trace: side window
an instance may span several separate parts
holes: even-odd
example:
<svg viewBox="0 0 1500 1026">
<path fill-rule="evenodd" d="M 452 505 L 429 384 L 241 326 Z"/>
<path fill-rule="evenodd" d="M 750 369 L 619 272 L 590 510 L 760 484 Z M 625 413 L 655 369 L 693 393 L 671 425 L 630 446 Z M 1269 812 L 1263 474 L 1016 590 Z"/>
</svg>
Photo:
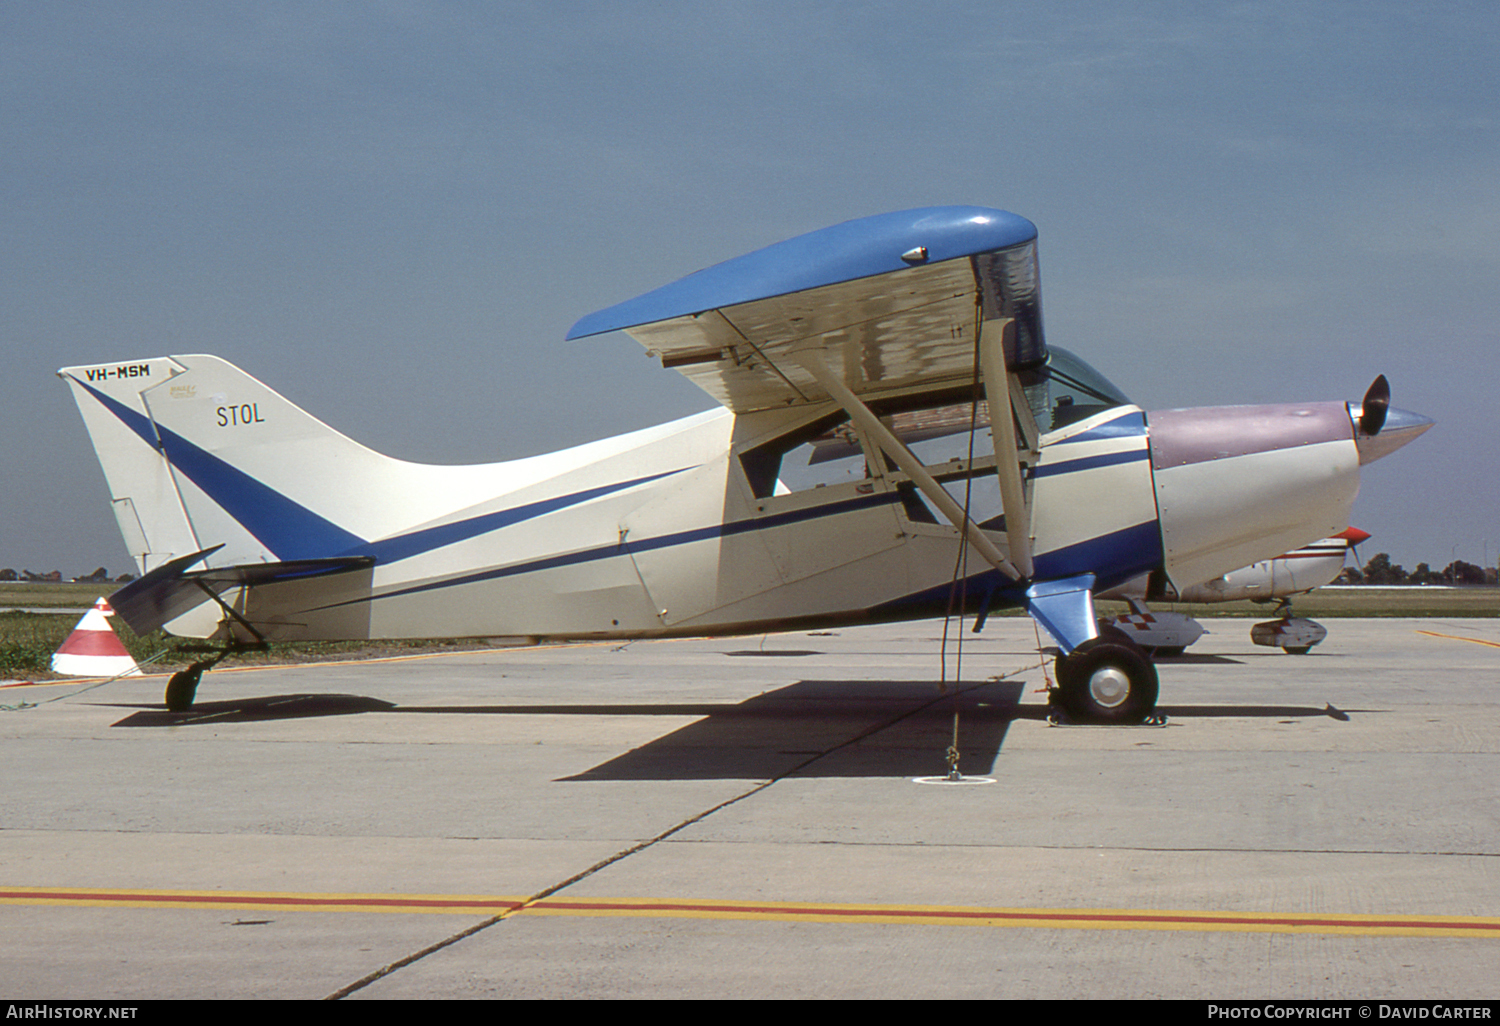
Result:
<svg viewBox="0 0 1500 1026">
<path fill-rule="evenodd" d="M 967 508 L 971 519 L 985 529 L 1003 530 L 1003 509 L 996 474 L 987 466 L 970 475 L 963 470 L 971 460 L 993 462 L 994 449 L 989 422 L 988 403 L 979 401 L 977 412 L 969 402 L 906 412 L 889 417 L 887 422 L 943 487 L 960 508 Z M 908 519 L 918 522 L 938 522 L 925 497 L 913 488 L 910 500 L 904 502 Z M 923 507 L 922 514 L 913 510 L 917 503 Z"/>
<path fill-rule="evenodd" d="M 846 415 L 839 413 L 742 453 L 740 459 L 753 493 L 758 499 L 858 481 L 871 476 L 862 446 Z"/>
</svg>

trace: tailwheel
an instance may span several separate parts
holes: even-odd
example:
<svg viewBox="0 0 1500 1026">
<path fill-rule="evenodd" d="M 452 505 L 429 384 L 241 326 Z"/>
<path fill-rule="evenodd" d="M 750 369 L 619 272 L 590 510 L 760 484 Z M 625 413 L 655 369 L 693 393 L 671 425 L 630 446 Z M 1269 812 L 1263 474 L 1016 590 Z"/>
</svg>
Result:
<svg viewBox="0 0 1500 1026">
<path fill-rule="evenodd" d="M 1058 685 L 1054 699 L 1075 721 L 1112 724 L 1139 724 L 1151 714 L 1157 701 L 1159 684 L 1155 667 L 1143 651 L 1132 642 L 1112 637 L 1098 637 L 1084 642 L 1067 655 L 1058 657 L 1056 667 Z"/>
<path fill-rule="evenodd" d="M 164 701 L 169 712 L 181 712 L 191 709 L 203 674 L 230 655 L 249 650 L 264 651 L 268 648 L 266 638 L 253 624 L 215 593 L 200 582 L 199 586 L 204 588 L 224 613 L 219 625 L 224 632 L 221 649 L 197 644 L 179 646 L 178 652 L 197 651 L 215 651 L 213 657 L 192 663 L 188 668 L 172 675 L 165 690 Z M 254 642 L 243 641 L 239 631 L 254 637 Z"/>
</svg>

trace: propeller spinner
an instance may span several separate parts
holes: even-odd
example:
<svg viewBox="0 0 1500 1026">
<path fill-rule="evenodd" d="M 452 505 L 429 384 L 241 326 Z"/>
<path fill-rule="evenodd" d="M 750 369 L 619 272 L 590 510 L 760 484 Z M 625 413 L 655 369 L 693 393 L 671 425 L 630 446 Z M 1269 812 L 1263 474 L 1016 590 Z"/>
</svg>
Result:
<svg viewBox="0 0 1500 1026">
<path fill-rule="evenodd" d="M 1358 409 L 1353 402 L 1348 404 L 1349 414 L 1356 428 L 1354 440 L 1358 449 L 1361 466 L 1368 464 L 1400 448 L 1431 427 L 1434 423 L 1431 419 L 1390 405 L 1390 387 L 1385 375 L 1380 375 L 1371 385 Z"/>
</svg>

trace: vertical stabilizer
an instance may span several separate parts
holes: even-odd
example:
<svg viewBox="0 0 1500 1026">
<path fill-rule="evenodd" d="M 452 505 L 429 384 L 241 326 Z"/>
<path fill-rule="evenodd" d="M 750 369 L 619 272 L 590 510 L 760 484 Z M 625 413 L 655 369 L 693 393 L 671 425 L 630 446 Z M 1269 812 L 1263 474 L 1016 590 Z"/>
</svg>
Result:
<svg viewBox="0 0 1500 1026">
<path fill-rule="evenodd" d="M 59 372 L 71 387 L 105 473 L 123 535 L 143 573 L 184 554 L 222 545 L 214 561 L 218 565 L 326 557 L 354 550 L 382 526 L 360 513 L 359 496 L 374 484 L 401 484 L 404 470 L 417 468 L 375 453 L 322 423 L 243 371 L 214 356 L 185 356 L 66 368 Z"/>
</svg>

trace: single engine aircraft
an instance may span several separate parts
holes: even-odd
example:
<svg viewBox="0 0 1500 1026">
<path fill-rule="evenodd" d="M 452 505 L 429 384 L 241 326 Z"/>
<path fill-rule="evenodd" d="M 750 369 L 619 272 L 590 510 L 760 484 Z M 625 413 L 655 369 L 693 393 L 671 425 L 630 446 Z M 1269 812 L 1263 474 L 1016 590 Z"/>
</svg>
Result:
<svg viewBox="0 0 1500 1026">
<path fill-rule="evenodd" d="M 1251 633 L 1253 643 L 1282 648 L 1289 654 L 1305 654 L 1326 637 L 1326 629 L 1316 622 L 1291 615 L 1291 598 L 1331 583 L 1342 572 L 1348 552 L 1371 535 L 1352 526 L 1343 531 L 1269 560 L 1264 560 L 1208 581 L 1177 590 L 1165 582 L 1157 583 L 1153 598 L 1196 604 L 1247 600 L 1262 603 L 1277 600 L 1279 619 L 1256 624 Z M 1110 625 L 1155 657 L 1180 655 L 1206 631 L 1188 614 L 1175 611 L 1152 611 L 1146 604 L 1147 593 L 1153 592 L 1153 582 L 1149 574 L 1104 592 L 1096 592 L 1096 599 L 1126 600 L 1133 611 L 1101 621 L 1101 630 Z"/>
<path fill-rule="evenodd" d="M 338 433 L 223 359 L 202 354 L 83 364 L 58 371 L 73 391 L 111 490 L 117 521 L 143 575 L 110 597 L 117 614 L 139 634 L 157 628 L 234 647 L 283 640 L 522 636 L 530 640 L 655 638 L 808 629 L 1023 607 L 1058 643 L 1056 701 L 1074 718 L 1130 723 L 1150 715 L 1159 695 L 1156 669 L 1137 645 L 1098 635 L 1092 593 L 1156 571 L 1167 581 L 1200 582 L 1328 535 L 1347 524 L 1362 465 L 1406 444 L 1432 422 L 1391 407 L 1383 376 L 1360 401 L 1143 411 L 1083 360 L 1043 339 L 1035 225 L 1005 210 L 952 205 L 861 218 L 772 245 L 580 319 L 569 340 L 623 330 L 714 397 L 720 409 L 544 456 L 473 466 L 427 466 L 383 456 Z M 190 707 L 207 658 L 168 683 L 168 708 Z M 994 428 L 979 445 L 980 399 Z"/>
</svg>

